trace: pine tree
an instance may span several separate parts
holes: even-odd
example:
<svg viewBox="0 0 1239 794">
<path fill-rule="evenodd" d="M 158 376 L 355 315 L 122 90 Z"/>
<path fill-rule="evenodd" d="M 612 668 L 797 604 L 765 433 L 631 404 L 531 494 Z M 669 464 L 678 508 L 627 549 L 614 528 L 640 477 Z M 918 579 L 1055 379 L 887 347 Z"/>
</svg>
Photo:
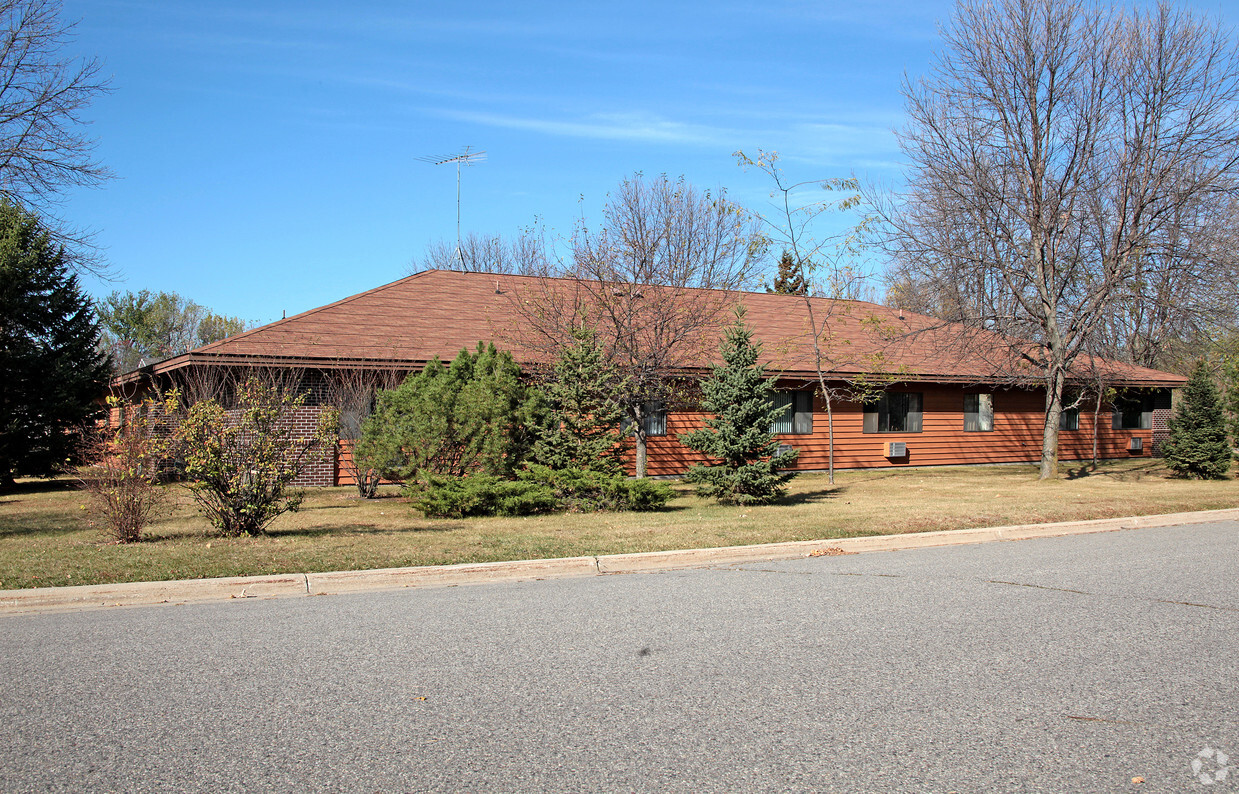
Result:
<svg viewBox="0 0 1239 794">
<path fill-rule="evenodd" d="M 81 431 L 100 411 L 99 403 L 110 370 L 108 358 L 97 351 L 99 329 L 92 306 L 69 268 L 69 258 L 63 247 L 57 246 L 37 216 L 4 200 L 0 205 L 0 487 L 11 486 L 17 476 L 49 476 L 77 463 L 83 445 Z"/>
<path fill-rule="evenodd" d="M 622 399 L 629 379 L 619 378 L 608 363 L 592 329 L 579 326 L 572 331 L 573 342 L 562 349 L 554 364 L 553 377 L 543 387 L 551 408 L 549 426 L 535 445 L 534 460 L 555 470 L 577 469 L 617 475 L 622 473 L 622 423 L 625 413 Z"/>
<path fill-rule="evenodd" d="M 804 268 L 800 267 L 789 251 L 783 250 L 778 267 L 778 271 L 772 287 L 767 288 L 767 293 L 804 296 L 808 294 L 809 289 Z"/>
<path fill-rule="evenodd" d="M 458 477 L 477 472 L 507 477 L 530 456 L 537 429 L 545 425 L 545 402 L 539 391 L 526 386 L 510 353 L 480 343 L 474 354 L 465 349 L 446 367 L 436 358 L 393 390 L 379 390 L 376 407 L 364 423 L 355 450 L 360 465 L 374 469 L 385 478 L 409 481 L 427 474 Z"/>
<path fill-rule="evenodd" d="M 1219 393 L 1206 363 L 1199 360 L 1184 390 L 1181 401 L 1169 423 L 1169 435 L 1164 454 L 1169 466 L 1180 475 L 1204 479 L 1219 479 L 1224 477 L 1230 466 L 1232 455 Z"/>
<path fill-rule="evenodd" d="M 736 322 L 726 330 L 721 350 L 725 364 L 712 367 L 712 377 L 702 384 L 703 408 L 714 416 L 705 420 L 705 428 L 678 437 L 681 443 L 718 461 L 716 465 L 691 467 L 685 479 L 697 484 L 699 493 L 727 504 L 767 504 L 782 496 L 795 472 L 779 472 L 797 460 L 796 451 L 777 453 L 778 446 L 772 427 L 780 412 L 772 400 L 773 383 L 765 377 L 764 365 L 757 364 L 762 345 L 753 341 L 751 331 L 744 322 L 743 307 L 736 309 Z"/>
</svg>

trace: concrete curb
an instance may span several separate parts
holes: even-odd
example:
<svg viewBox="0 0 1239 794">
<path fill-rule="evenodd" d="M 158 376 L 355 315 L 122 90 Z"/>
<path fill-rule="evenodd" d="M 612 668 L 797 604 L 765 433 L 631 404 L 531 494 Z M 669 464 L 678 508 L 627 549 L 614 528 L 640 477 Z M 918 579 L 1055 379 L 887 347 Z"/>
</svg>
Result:
<svg viewBox="0 0 1239 794">
<path fill-rule="evenodd" d="M 318 573 L 40 588 L 0 591 L 0 615 L 53 611 L 72 611 L 108 607 L 335 594 L 366 591 L 591 576 L 751 563 L 801 558 L 818 551 L 833 554 L 861 553 L 1054 537 L 1150 527 L 1178 526 L 1239 519 L 1239 508 L 1209 511 L 1039 524 L 763 544 L 758 545 L 565 558 Z"/>
</svg>

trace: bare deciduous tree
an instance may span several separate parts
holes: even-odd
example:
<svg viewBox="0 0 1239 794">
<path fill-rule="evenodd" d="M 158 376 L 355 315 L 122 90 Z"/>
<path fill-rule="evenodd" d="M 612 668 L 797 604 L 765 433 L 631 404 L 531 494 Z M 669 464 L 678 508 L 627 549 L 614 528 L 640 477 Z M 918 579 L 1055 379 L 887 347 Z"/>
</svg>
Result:
<svg viewBox="0 0 1239 794">
<path fill-rule="evenodd" d="M 440 240 L 430 244 L 421 260 L 415 261 L 408 271 L 412 272 L 433 269 L 504 274 L 541 274 L 548 269 L 546 241 L 540 229 L 534 227 L 522 231 L 510 240 L 497 235 L 483 235 L 471 232 L 461 239 L 459 250 L 454 241 Z"/>
<path fill-rule="evenodd" d="M 1140 365 L 1188 374 L 1202 349 L 1212 347 L 1215 341 L 1239 325 L 1239 198 L 1225 198 L 1182 209 L 1200 214 L 1181 226 L 1191 230 L 1191 236 L 1167 248 L 1152 248 L 1133 257 L 1133 279 L 1120 293 L 1103 321 L 1101 346 L 1107 356 Z"/>
<path fill-rule="evenodd" d="M 1148 267 L 1214 266 L 1225 253 L 1202 243 L 1210 207 L 1235 196 L 1239 165 L 1239 60 L 1225 28 L 1166 5 L 1130 12 L 1063 0 L 998 0 L 961 3 L 943 35 L 945 47 L 928 77 L 904 85 L 909 120 L 899 139 L 909 163 L 906 192 L 892 199 L 873 196 L 888 252 L 952 320 L 1009 335 L 1008 372 L 1023 366 L 1046 391 L 1040 477 L 1057 477 L 1058 428 L 1064 387 L 1077 360 L 1097 345 L 1106 323 L 1122 301 L 1165 300 L 1148 286 Z"/>
<path fill-rule="evenodd" d="M 851 210 L 860 203 L 859 184 L 854 178 L 840 178 L 791 183 L 778 165 L 778 153 L 759 150 L 752 159 L 740 151 L 735 153 L 742 168 L 755 168 L 766 174 L 773 184 L 771 212 L 759 216 L 767 236 L 783 249 L 790 262 L 785 265 L 797 273 L 801 282 L 813 284 L 812 290 L 800 293 L 804 299 L 807 323 L 806 334 L 810 339 L 816 373 L 816 390 L 826 408 L 829 482 L 834 484 L 834 408 L 840 401 L 862 400 L 880 390 L 893 379 L 894 373 L 887 372 L 880 350 L 868 361 L 854 362 L 855 354 L 842 348 L 832 324 L 851 318 L 865 324 L 877 335 L 887 332 L 876 317 L 860 315 L 849 301 L 858 300 L 870 292 L 865 271 L 857 264 L 859 229 L 845 235 L 821 236 L 815 234 L 814 223 L 824 214 Z M 804 201 L 793 196 L 805 188 L 815 188 L 844 194 L 836 201 Z M 840 372 L 843 363 L 852 371 L 860 364 L 862 377 L 844 377 Z M 832 300 L 814 300 L 824 296 Z"/>
<path fill-rule="evenodd" d="M 590 327 L 618 375 L 629 380 L 625 410 L 635 438 L 637 476 L 645 477 L 647 440 L 654 411 L 682 398 L 683 377 L 688 369 L 702 366 L 711 355 L 728 308 L 736 302 L 735 290 L 756 285 L 761 242 L 753 218 L 721 193 L 717 196 L 665 176 L 649 179 L 637 175 L 625 180 L 609 197 L 599 229 L 580 227 L 574 237 L 571 261 L 546 271 L 562 278 L 540 280 L 510 296 L 521 323 L 513 343 L 545 353 L 549 361 L 561 347 L 572 343 L 574 331 Z"/>
<path fill-rule="evenodd" d="M 355 454 L 355 443 L 361 436 L 362 425 L 373 410 L 377 391 L 381 389 L 394 389 L 403 379 L 406 373 L 387 370 L 369 370 L 353 368 L 346 368 L 325 373 L 323 402 L 336 408 L 340 414 L 339 440 L 353 445 L 348 455 L 339 455 L 340 466 L 352 477 L 361 498 L 372 498 L 376 497 L 382 474 L 372 468 L 364 467 L 359 463 Z"/>
<path fill-rule="evenodd" d="M 94 141 L 85 135 L 83 112 L 95 97 L 107 90 L 107 81 L 101 75 L 97 59 L 76 60 L 62 55 L 74 25 L 62 22 L 58 0 L 0 0 L 0 196 L 22 206 L 37 206 L 46 218 L 61 191 L 70 187 L 95 185 L 111 175 L 94 157 Z M 59 240 L 71 244 L 84 242 L 84 237 L 65 229 L 63 223 L 56 223 Z M 98 272 L 104 269 L 83 255 L 80 245 L 70 247 L 79 249 L 76 264 Z"/>
</svg>

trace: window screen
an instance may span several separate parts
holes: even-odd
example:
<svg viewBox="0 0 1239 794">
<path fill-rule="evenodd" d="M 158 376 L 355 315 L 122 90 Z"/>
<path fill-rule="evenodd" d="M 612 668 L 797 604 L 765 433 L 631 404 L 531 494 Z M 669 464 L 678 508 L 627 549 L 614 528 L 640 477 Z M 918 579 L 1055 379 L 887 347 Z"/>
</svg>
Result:
<svg viewBox="0 0 1239 794">
<path fill-rule="evenodd" d="M 1121 399 L 1114 401 L 1112 417 L 1112 429 L 1147 429 L 1152 428 L 1153 395 L 1146 395 L 1141 397 Z"/>
<path fill-rule="evenodd" d="M 813 392 L 809 391 L 796 391 L 792 392 L 772 392 L 772 399 L 775 405 L 781 412 L 776 418 L 772 427 L 772 432 L 778 434 L 811 434 L 813 430 L 812 399 Z"/>
<path fill-rule="evenodd" d="M 1074 407 L 1072 408 L 1064 408 L 1060 414 L 1059 429 L 1067 431 L 1074 431 L 1079 429 L 1079 409 Z"/>
<path fill-rule="evenodd" d="M 879 400 L 865 407 L 863 432 L 868 433 L 893 432 L 922 432 L 922 393 L 895 393 L 885 393 Z"/>
<path fill-rule="evenodd" d="M 666 436 L 666 418 L 665 405 L 661 402 L 648 402 L 643 405 L 642 427 L 646 436 Z"/>
<path fill-rule="evenodd" d="M 994 425 L 993 394 L 989 393 L 964 394 L 964 430 L 970 432 L 993 431 Z"/>
</svg>

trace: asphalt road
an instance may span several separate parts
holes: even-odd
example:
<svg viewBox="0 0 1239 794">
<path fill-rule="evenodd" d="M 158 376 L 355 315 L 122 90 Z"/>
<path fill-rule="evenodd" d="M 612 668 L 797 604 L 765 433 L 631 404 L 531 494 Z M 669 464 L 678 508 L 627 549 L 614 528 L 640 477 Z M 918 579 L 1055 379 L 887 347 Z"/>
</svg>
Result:
<svg viewBox="0 0 1239 794">
<path fill-rule="evenodd" d="M 0 791 L 959 791 L 1239 791 L 1239 523 L 1225 523 L 695 570 L 337 596 L 1 617 L 0 625 Z M 1218 772 L 1217 749 L 1229 756 L 1225 779 L 1206 787 L 1192 774 Z"/>
</svg>

